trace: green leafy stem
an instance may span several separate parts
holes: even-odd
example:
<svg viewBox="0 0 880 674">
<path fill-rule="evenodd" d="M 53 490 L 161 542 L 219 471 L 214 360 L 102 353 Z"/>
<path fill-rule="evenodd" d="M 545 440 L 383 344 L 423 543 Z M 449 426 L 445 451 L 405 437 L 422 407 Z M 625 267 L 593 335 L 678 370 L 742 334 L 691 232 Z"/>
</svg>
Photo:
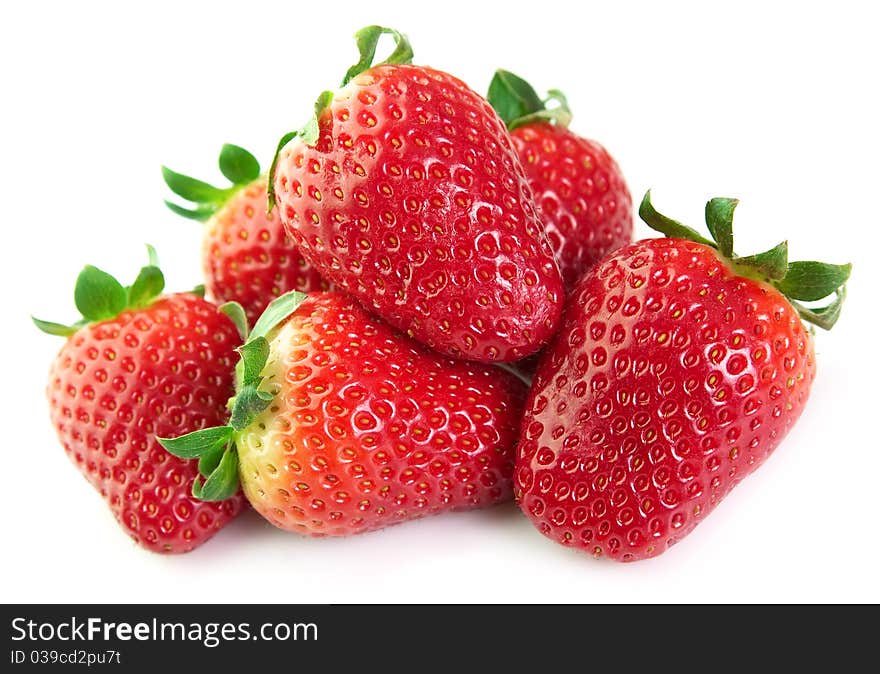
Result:
<svg viewBox="0 0 880 674">
<path fill-rule="evenodd" d="M 175 195 L 194 204 L 192 208 L 184 207 L 170 201 L 165 201 L 166 206 L 178 215 L 197 221 L 206 221 L 234 195 L 241 189 L 256 180 L 260 175 L 259 161 L 247 149 L 231 144 L 223 144 L 218 161 L 221 173 L 233 184 L 229 187 L 221 188 L 183 174 L 178 173 L 163 165 L 162 172 L 165 183 Z"/>
<path fill-rule="evenodd" d="M 384 35 L 389 35 L 396 45 L 389 57 L 377 65 L 389 65 L 412 64 L 413 50 L 406 35 L 394 29 L 376 25 L 372 25 L 361 29 L 354 34 L 360 59 L 346 71 L 341 83 L 342 87 L 346 86 L 350 81 L 373 66 L 377 47 L 380 39 Z M 282 149 L 295 138 L 299 138 L 307 145 L 312 146 L 317 142 L 319 135 L 319 120 L 322 113 L 330 104 L 335 94 L 332 90 L 324 90 L 318 97 L 313 107 L 313 112 L 306 123 L 300 129 L 286 133 L 280 139 L 270 167 L 268 181 L 268 200 L 267 207 L 270 212 L 274 208 L 276 199 L 274 187 L 274 180 L 277 169 L 277 163 Z"/>
<path fill-rule="evenodd" d="M 500 69 L 495 72 L 490 84 L 486 98 L 510 131 L 530 123 L 545 122 L 567 127 L 570 123 L 572 115 L 565 95 L 558 89 L 547 90 L 547 98 L 541 99 L 533 87 L 525 80 L 512 72 Z"/>
<path fill-rule="evenodd" d="M 163 291 L 165 283 L 164 276 L 159 267 L 158 257 L 154 248 L 147 244 L 148 264 L 142 268 L 133 283 L 125 287 L 112 275 L 92 265 L 86 265 L 78 276 L 74 290 L 75 306 L 82 316 L 75 323 L 67 324 L 47 321 L 32 317 L 34 324 L 42 331 L 51 335 L 68 337 L 84 326 L 96 322 L 113 319 L 126 309 L 137 309 L 149 306 Z"/>
<path fill-rule="evenodd" d="M 296 310 L 307 296 L 302 292 L 293 291 L 280 296 L 271 303 L 249 331 L 243 307 L 233 301 L 219 307 L 237 326 L 244 342 L 237 350 L 241 359 L 236 367 L 236 394 L 230 401 L 230 417 L 227 425 L 202 429 L 174 438 L 157 438 L 158 442 L 171 454 L 183 459 L 198 459 L 198 471 L 205 481 L 195 480 L 192 490 L 193 497 L 206 501 L 222 501 L 235 494 L 239 487 L 238 458 L 235 436 L 253 423 L 257 416 L 269 406 L 275 395 L 261 387 L 265 383 L 263 374 L 270 352 L 267 334 Z"/>
<path fill-rule="evenodd" d="M 641 203 L 638 213 L 648 226 L 668 237 L 690 240 L 716 249 L 729 263 L 734 270 L 742 276 L 765 282 L 773 286 L 788 298 L 803 320 L 829 331 L 839 318 L 846 293 L 846 283 L 851 274 L 852 264 L 838 265 L 815 261 L 788 261 L 788 242 L 784 241 L 765 252 L 745 257 L 737 256 L 733 250 L 733 215 L 739 200 L 720 197 L 709 200 L 705 208 L 705 219 L 712 240 L 704 237 L 695 230 L 656 211 L 651 201 L 649 189 Z M 832 295 L 833 299 L 825 305 L 813 309 L 800 303 L 820 301 Z"/>
</svg>

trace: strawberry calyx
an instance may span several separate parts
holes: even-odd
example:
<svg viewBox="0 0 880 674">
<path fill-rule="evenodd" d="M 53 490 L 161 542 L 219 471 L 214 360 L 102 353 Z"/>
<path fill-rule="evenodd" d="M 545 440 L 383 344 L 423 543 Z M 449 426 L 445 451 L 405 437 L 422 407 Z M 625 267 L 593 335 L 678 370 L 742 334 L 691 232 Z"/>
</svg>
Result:
<svg viewBox="0 0 880 674">
<path fill-rule="evenodd" d="M 205 501 L 222 501 L 234 495 L 239 488 L 238 457 L 235 439 L 236 434 L 245 430 L 272 401 L 276 393 L 266 390 L 266 382 L 262 374 L 270 352 L 267 334 L 298 308 L 308 295 L 297 291 L 291 291 L 274 299 L 250 330 L 243 308 L 236 302 L 225 303 L 219 310 L 227 315 L 237 327 L 244 342 L 237 350 L 241 358 L 236 367 L 236 394 L 228 403 L 230 414 L 228 424 L 199 430 L 174 438 L 156 438 L 162 447 L 171 454 L 183 459 L 198 459 L 198 469 L 205 482 L 196 479 L 193 484 L 192 493 L 195 498 Z"/>
<path fill-rule="evenodd" d="M 197 221 L 204 222 L 212 216 L 237 192 L 260 177 L 260 168 L 258 160 L 247 149 L 231 144 L 223 144 L 218 161 L 221 173 L 232 183 L 230 187 L 221 188 L 174 171 L 162 165 L 162 173 L 165 183 L 175 195 L 194 204 L 195 208 L 186 208 L 165 199 L 166 206 L 176 214 Z"/>
<path fill-rule="evenodd" d="M 379 41 L 383 34 L 391 36 L 396 46 L 388 58 L 376 65 L 412 64 L 413 48 L 406 35 L 394 29 L 377 25 L 371 25 L 361 29 L 354 34 L 360 57 L 358 61 L 347 70 L 339 88 L 347 86 L 351 80 L 372 67 Z M 286 133 L 281 137 L 270 167 L 268 182 L 268 200 L 267 209 L 270 213 L 275 204 L 274 180 L 279 156 L 283 148 L 295 138 L 300 138 L 306 145 L 313 146 L 317 141 L 319 134 L 318 119 L 334 98 L 335 91 L 325 90 L 316 99 L 312 115 L 300 129 Z"/>
<path fill-rule="evenodd" d="M 395 43 L 395 49 L 388 58 L 380 64 L 411 64 L 413 56 L 412 47 L 406 35 L 394 29 L 376 25 L 371 25 L 358 30 L 354 35 L 360 56 L 359 61 L 351 66 L 346 72 L 341 84 L 342 87 L 346 86 L 353 78 L 372 67 L 378 42 L 383 34 L 391 36 Z"/>
<path fill-rule="evenodd" d="M 159 267 L 158 257 L 154 248 L 147 243 L 148 264 L 142 268 L 133 283 L 125 287 L 112 275 L 92 265 L 86 265 L 80 273 L 75 283 L 74 296 L 75 306 L 82 316 L 75 323 L 67 324 L 45 321 L 32 316 L 32 320 L 38 329 L 50 335 L 69 337 L 85 325 L 115 318 L 124 310 L 146 308 L 164 291 L 164 276 Z"/>
<path fill-rule="evenodd" d="M 651 201 L 649 189 L 639 206 L 639 215 L 648 226 L 670 238 L 684 239 L 713 248 L 738 275 L 769 284 L 783 294 L 798 312 L 802 320 L 829 331 L 839 318 L 846 293 L 846 283 L 851 273 L 852 264 L 838 265 L 815 261 L 788 261 L 788 241 L 783 241 L 767 251 L 749 256 L 737 256 L 733 250 L 733 216 L 739 200 L 731 198 L 718 197 L 708 200 L 705 209 L 705 217 L 711 240 L 704 237 L 695 230 L 656 211 Z M 808 307 L 801 302 L 817 302 L 834 295 L 828 303 L 817 307 Z"/>
<path fill-rule="evenodd" d="M 524 79 L 509 71 L 498 69 L 491 80 L 486 98 L 510 131 L 518 127 L 535 122 L 546 122 L 568 128 L 572 115 L 565 96 L 559 89 L 549 89 L 546 98 L 542 100 L 534 88 Z"/>
</svg>

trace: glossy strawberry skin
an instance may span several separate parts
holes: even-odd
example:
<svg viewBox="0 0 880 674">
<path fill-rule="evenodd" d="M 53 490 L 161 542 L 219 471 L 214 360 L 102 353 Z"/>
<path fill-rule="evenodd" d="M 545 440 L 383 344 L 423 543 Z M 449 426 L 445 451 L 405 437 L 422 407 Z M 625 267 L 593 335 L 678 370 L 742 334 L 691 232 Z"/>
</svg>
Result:
<svg viewBox="0 0 880 674">
<path fill-rule="evenodd" d="M 51 420 L 69 458 L 100 493 L 123 528 L 139 545 L 159 553 L 188 552 L 211 537 L 241 510 L 244 502 L 241 494 L 220 503 L 204 503 L 191 497 L 192 484 L 198 473 L 195 461 L 184 461 L 165 452 L 155 439 L 225 422 L 227 400 L 234 392 L 233 371 L 237 356 L 234 350 L 240 341 L 235 327 L 215 306 L 192 294 L 164 296 L 146 309 L 124 311 L 116 318 L 80 328 L 62 347 L 51 368 L 47 390 Z"/>
<path fill-rule="evenodd" d="M 579 136 L 563 126 L 542 122 L 536 122 L 517 127 L 510 134 L 533 192 L 538 211 L 559 265 L 567 289 L 571 289 L 582 275 L 604 256 L 631 241 L 633 230 L 632 199 L 622 172 L 613 158 L 599 143 Z"/>
<path fill-rule="evenodd" d="M 353 300 L 339 293 L 312 294 L 289 318 L 269 335 L 270 355 L 262 374 L 276 398 L 271 405 L 236 438 L 242 487 L 255 509 L 279 528 L 313 536 L 340 536 L 363 532 L 450 509 L 467 509 L 494 504 L 511 499 L 514 450 L 526 388 L 517 378 L 493 366 L 446 358 L 407 338 L 371 316 Z"/>
<path fill-rule="evenodd" d="M 203 267 L 207 297 L 219 303 L 235 301 L 242 305 L 251 324 L 256 321 L 270 301 L 284 292 L 291 290 L 305 292 L 331 289 L 330 285 L 303 257 L 286 234 L 276 212 L 267 213 L 267 184 L 264 176 L 234 194 L 208 221 L 203 241 Z"/>
<path fill-rule="evenodd" d="M 803 411 L 815 372 L 812 341 L 791 304 L 770 285 L 735 276 L 710 247 L 675 239 L 654 239 L 624 247 L 601 262 L 579 282 L 569 300 L 560 333 L 542 357 L 524 414 L 514 487 L 521 508 L 543 534 L 558 542 L 624 562 L 659 555 L 693 529 L 739 481 L 752 472 L 771 454 Z"/>
<path fill-rule="evenodd" d="M 426 68 L 404 65 L 385 65 L 366 70 L 339 93 L 319 117 L 320 135 L 314 148 L 294 139 L 279 154 L 274 184 L 279 212 L 290 234 L 307 259 L 328 278 L 398 329 L 446 355 L 487 362 L 516 360 L 534 353 L 551 337 L 561 312 L 563 293 L 561 277 L 547 238 L 534 210 L 531 192 L 505 127 L 486 101 L 453 76 Z"/>
</svg>

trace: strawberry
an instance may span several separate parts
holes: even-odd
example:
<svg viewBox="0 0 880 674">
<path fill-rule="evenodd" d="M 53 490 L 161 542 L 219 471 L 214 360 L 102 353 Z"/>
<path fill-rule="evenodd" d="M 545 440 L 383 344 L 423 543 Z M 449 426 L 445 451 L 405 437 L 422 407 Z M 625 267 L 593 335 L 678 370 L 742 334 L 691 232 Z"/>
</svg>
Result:
<svg viewBox="0 0 880 674">
<path fill-rule="evenodd" d="M 244 501 L 240 494 L 212 504 L 195 499 L 190 492 L 198 472 L 196 463 L 166 455 L 154 436 L 184 433 L 220 423 L 225 418 L 225 404 L 234 391 L 231 370 L 239 337 L 234 324 L 213 305 L 191 292 L 160 296 L 165 283 L 151 250 L 151 262 L 128 289 L 107 273 L 87 265 L 76 280 L 75 301 L 83 319 L 70 326 L 33 319 L 42 331 L 67 338 L 50 369 L 47 391 L 51 419 L 67 455 L 106 501 L 122 528 L 141 546 L 159 553 L 189 552 L 213 535 L 240 512 Z"/>
<path fill-rule="evenodd" d="M 205 491 L 210 487 L 218 499 L 237 490 L 239 480 L 250 503 L 271 523 L 283 529 L 313 536 L 340 536 L 367 531 L 446 510 L 485 506 L 511 499 L 514 449 L 526 387 L 517 378 L 491 365 L 452 360 L 431 351 L 370 315 L 354 300 L 339 293 L 289 294 L 274 302 L 258 322 L 241 351 L 238 388 L 228 425 L 159 441 L 177 457 L 212 457 L 217 469 L 206 474 Z"/>
<path fill-rule="evenodd" d="M 498 69 L 490 84 L 487 98 L 507 125 L 535 198 L 537 209 L 558 261 L 567 290 L 571 289 L 583 273 L 608 253 L 630 242 L 633 230 L 632 200 L 622 172 L 613 158 L 598 142 L 581 137 L 568 129 L 571 113 L 564 95 L 559 90 L 550 90 L 548 99 L 542 101 L 531 85 L 513 73 Z"/>
<path fill-rule="evenodd" d="M 486 101 L 455 77 L 431 68 L 409 65 L 413 53 L 403 34 L 373 25 L 356 34 L 362 60 L 348 71 L 338 92 L 323 92 L 315 106 L 315 115 L 303 129 L 282 138 L 270 175 L 270 204 L 277 203 L 282 221 L 307 260 L 328 278 L 398 329 L 446 355 L 487 362 L 518 360 L 538 350 L 554 333 L 563 302 L 562 280 L 547 239 L 536 214 L 530 190 L 504 125 Z M 370 68 L 379 36 L 391 33 L 398 45 L 388 61 Z"/>
<path fill-rule="evenodd" d="M 758 256 L 738 257 L 733 254 L 732 217 L 737 200 L 713 199 L 706 206 L 706 217 L 714 242 L 655 211 L 647 194 L 639 211 L 646 224 L 672 238 L 645 240 L 625 247 L 607 257 L 583 277 L 570 297 L 560 332 L 541 359 L 525 410 L 514 486 L 520 506 L 541 532 L 558 542 L 626 562 L 659 555 L 690 532 L 738 482 L 758 468 L 776 448 L 804 410 L 815 374 L 814 341 L 800 319 L 830 330 L 839 315 L 851 266 L 787 261 L 786 243 Z M 834 293 L 835 299 L 822 308 L 809 309 L 798 301 L 817 301 Z"/>
<path fill-rule="evenodd" d="M 226 188 L 219 188 L 163 167 L 163 177 L 168 187 L 178 196 L 196 204 L 195 208 L 185 208 L 168 201 L 164 202 L 173 212 L 188 218 L 207 223 L 203 240 L 202 259 L 207 297 L 218 302 L 236 301 L 243 306 L 250 320 L 256 320 L 271 300 L 288 290 L 329 290 L 329 284 L 305 260 L 287 236 L 277 216 L 267 212 L 267 178 L 260 174 L 259 163 L 253 155 L 241 147 L 227 144 L 222 147 L 219 159 L 220 171 L 233 184 Z"/>
</svg>

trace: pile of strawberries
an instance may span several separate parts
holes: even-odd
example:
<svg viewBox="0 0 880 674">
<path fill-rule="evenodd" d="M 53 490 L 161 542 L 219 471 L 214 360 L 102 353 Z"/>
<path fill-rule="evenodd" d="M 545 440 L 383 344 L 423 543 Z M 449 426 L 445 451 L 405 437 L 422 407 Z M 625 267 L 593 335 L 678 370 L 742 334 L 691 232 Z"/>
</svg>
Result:
<svg viewBox="0 0 880 674">
<path fill-rule="evenodd" d="M 448 510 L 481 507 L 514 499 L 544 536 L 622 562 L 656 556 L 682 538 L 775 449 L 804 409 L 816 368 L 809 323 L 828 329 L 838 319 L 851 266 L 788 261 L 786 243 L 753 256 L 735 256 L 731 229 L 736 200 L 716 197 L 705 206 L 709 238 L 657 212 L 646 194 L 638 213 L 662 237 L 632 243 L 632 201 L 620 169 L 602 146 L 567 129 L 571 115 L 560 91 L 542 99 L 526 81 L 498 70 L 485 99 L 450 74 L 411 64 L 412 51 L 404 34 L 372 25 L 355 34 L 361 59 L 346 72 L 340 90 L 321 93 L 308 124 L 282 138 L 268 175 L 246 149 L 226 144 L 218 160 L 229 187 L 218 187 L 163 168 L 166 184 L 186 205 L 167 203 L 177 214 L 207 222 L 202 253 L 205 291 L 168 294 L 154 253 L 129 287 L 91 265 L 76 280 L 75 303 L 83 318 L 70 326 L 35 320 L 39 328 L 67 339 L 51 369 L 48 388 L 51 418 L 65 450 L 137 543 L 156 552 L 186 552 L 210 538 L 248 504 L 280 529 L 319 537 L 353 534 Z M 394 51 L 385 62 L 371 65 L 382 34 L 394 38 Z"/>
</svg>

